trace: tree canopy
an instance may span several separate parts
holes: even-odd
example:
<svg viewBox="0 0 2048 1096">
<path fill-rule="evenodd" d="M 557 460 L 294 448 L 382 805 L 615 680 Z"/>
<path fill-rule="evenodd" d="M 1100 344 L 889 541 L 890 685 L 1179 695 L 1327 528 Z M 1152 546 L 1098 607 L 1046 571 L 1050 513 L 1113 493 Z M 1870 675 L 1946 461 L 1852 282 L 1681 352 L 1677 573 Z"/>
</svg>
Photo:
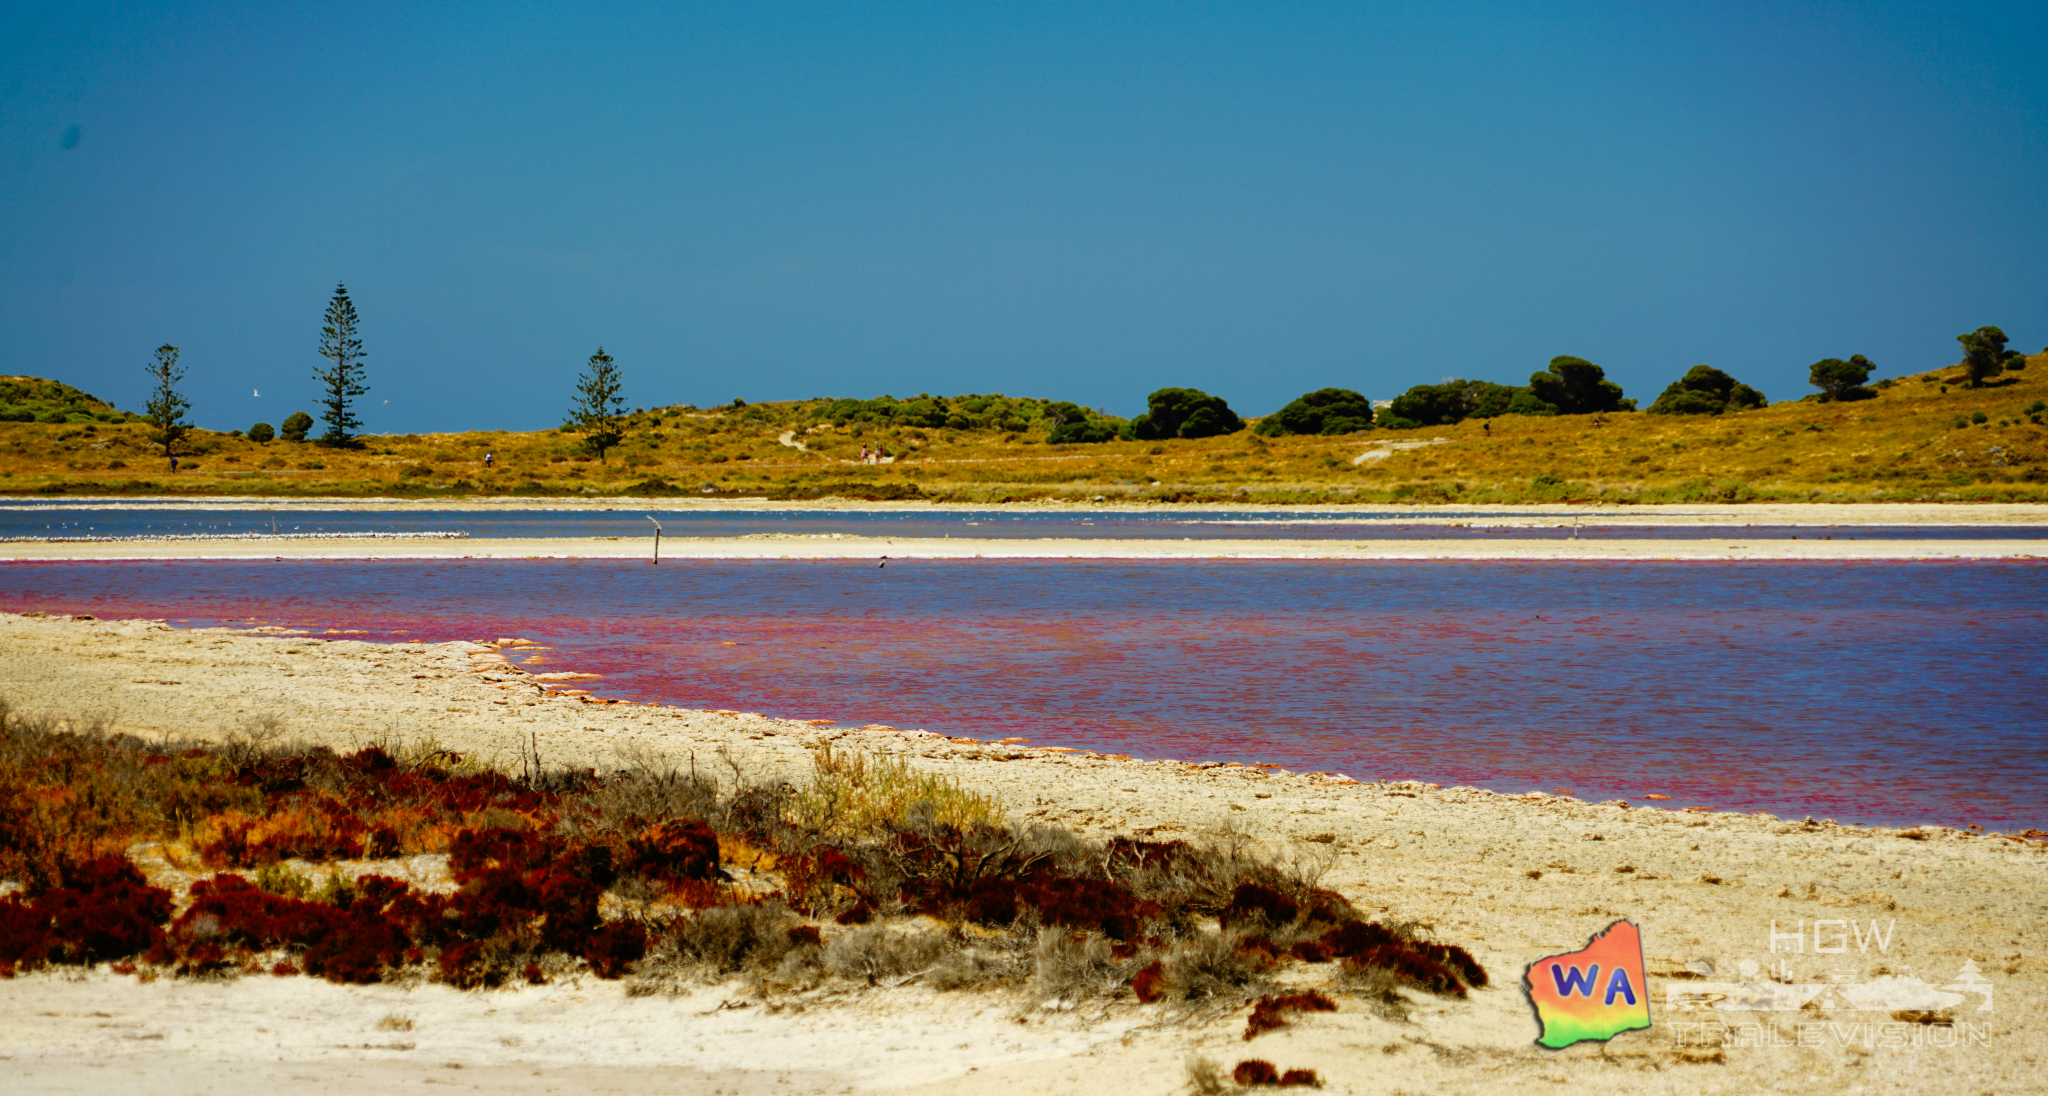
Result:
<svg viewBox="0 0 2048 1096">
<path fill-rule="evenodd" d="M 1244 423 L 1222 398 L 1195 389 L 1175 387 L 1157 390 L 1148 396 L 1148 411 L 1130 422 L 1132 436 L 1139 440 L 1160 440 L 1174 438 L 1201 438 L 1231 434 L 1243 429 Z"/>
<path fill-rule="evenodd" d="M 1728 411 L 1736 411 L 1764 407 L 1768 401 L 1760 391 L 1737 380 L 1723 371 L 1703 364 L 1694 366 L 1679 380 L 1668 385 L 1648 409 L 1649 413 L 1688 415 L 1718 415 Z"/>
<path fill-rule="evenodd" d="M 2007 336 L 1997 326 L 1984 326 L 1971 333 L 1957 336 L 1965 351 L 1965 358 L 1960 364 L 1965 370 L 1969 387 L 1981 387 L 1986 380 L 2005 371 L 2011 362 L 2025 359 L 2019 352 L 2006 352 Z"/>
<path fill-rule="evenodd" d="M 1295 399 L 1273 414 L 1262 419 L 1255 428 L 1256 433 L 1266 436 L 1301 435 L 1337 435 L 1369 430 L 1373 424 L 1373 408 L 1370 399 L 1355 391 L 1332 387 L 1310 392 Z"/>
<path fill-rule="evenodd" d="M 1086 408 L 1068 401 L 1055 401 L 1046 406 L 1045 420 L 1054 423 L 1048 434 L 1047 441 L 1054 444 L 1099 443 L 1115 440 L 1120 436 L 1121 421 L 1093 414 Z"/>
<path fill-rule="evenodd" d="M 812 415 L 843 427 L 857 422 L 902 428 L 943 429 L 989 429 L 1022 432 L 1044 421 L 1058 403 L 1048 400 L 1009 397 L 999 394 L 973 394 L 950 397 L 922 394 L 905 400 L 886 395 L 867 400 L 846 398 L 833 400 L 816 410 Z"/>
<path fill-rule="evenodd" d="M 1528 388 L 1535 398 L 1556 408 L 1559 414 L 1582 414 L 1635 410 L 1635 401 L 1624 398 L 1622 386 L 1604 378 L 1604 370 L 1599 366 L 1578 357 L 1558 356 L 1551 360 L 1547 371 L 1531 374 Z"/>
<path fill-rule="evenodd" d="M 1401 429 L 1455 424 L 1469 418 L 1491 418 L 1506 414 L 1555 415 L 1557 408 L 1538 399 L 1529 389 L 1490 382 L 1454 378 L 1437 385 L 1416 385 L 1393 400 L 1389 408 L 1378 416 L 1379 425 Z"/>
<path fill-rule="evenodd" d="M 1832 358 L 1816 362 L 1809 368 L 1809 383 L 1821 390 L 1822 402 L 1867 398 L 1876 394 L 1873 390 L 1863 387 L 1875 365 L 1862 355 L 1856 354 L 1846 361 Z"/>
<path fill-rule="evenodd" d="M 279 436 L 290 442 L 304 442 L 315 422 L 311 416 L 302 411 L 297 411 L 285 419 L 280 427 Z"/>
</svg>

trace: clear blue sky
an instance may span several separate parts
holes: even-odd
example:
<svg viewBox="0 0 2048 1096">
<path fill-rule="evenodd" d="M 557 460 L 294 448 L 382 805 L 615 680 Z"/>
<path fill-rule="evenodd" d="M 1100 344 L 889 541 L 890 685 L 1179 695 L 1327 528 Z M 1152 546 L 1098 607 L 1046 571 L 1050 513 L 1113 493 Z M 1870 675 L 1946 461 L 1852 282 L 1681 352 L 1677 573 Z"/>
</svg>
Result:
<svg viewBox="0 0 2048 1096">
<path fill-rule="evenodd" d="M 1591 358 L 1644 401 L 1694 363 L 1714 364 L 1782 399 L 1801 394 L 1812 360 L 1864 352 L 1889 376 L 1955 362 L 1957 333 L 1998 323 L 2028 352 L 2048 344 L 2048 4 L 1785 3 L 557 4 L 111 4 L 75 0 L 0 8 L 0 372 L 54 376 L 135 409 L 153 347 L 181 345 L 199 422 L 223 429 L 312 409 L 319 319 L 336 281 L 345 280 L 362 314 L 374 433 L 558 424 L 575 375 L 599 342 L 620 361 L 633 404 L 990 391 L 1067 398 L 1130 415 L 1160 385 L 1201 386 L 1255 415 L 1323 385 L 1381 396 L 1454 374 L 1517 383 L 1558 353 Z"/>
</svg>

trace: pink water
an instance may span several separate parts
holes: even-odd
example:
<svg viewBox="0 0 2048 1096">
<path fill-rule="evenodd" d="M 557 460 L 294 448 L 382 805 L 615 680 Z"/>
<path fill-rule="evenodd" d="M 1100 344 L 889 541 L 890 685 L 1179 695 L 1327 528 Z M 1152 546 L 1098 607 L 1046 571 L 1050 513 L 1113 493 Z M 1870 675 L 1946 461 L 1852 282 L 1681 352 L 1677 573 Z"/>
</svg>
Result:
<svg viewBox="0 0 2048 1096">
<path fill-rule="evenodd" d="M 238 619 L 432 639 L 523 635 L 555 647 L 546 668 L 600 671 L 603 695 L 1091 748 L 1143 757 L 1241 761 L 1507 790 L 1566 789 L 1591 800 L 1663 794 L 1684 805 L 1878 822 L 2048 828 L 2048 680 L 2038 660 L 2048 628 L 2048 563 L 1996 563 L 1004 562 L 642 562 L 550 561 L 0 564 L 0 608 L 177 618 L 196 624 Z"/>
</svg>

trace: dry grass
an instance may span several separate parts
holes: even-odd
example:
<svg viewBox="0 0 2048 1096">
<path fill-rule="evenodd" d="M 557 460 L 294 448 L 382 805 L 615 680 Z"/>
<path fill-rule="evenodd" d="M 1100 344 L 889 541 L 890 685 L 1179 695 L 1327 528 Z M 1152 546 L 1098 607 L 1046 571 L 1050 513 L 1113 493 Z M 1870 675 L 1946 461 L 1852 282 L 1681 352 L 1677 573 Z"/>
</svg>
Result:
<svg viewBox="0 0 2048 1096">
<path fill-rule="evenodd" d="M 826 742 L 813 748 L 813 773 L 810 780 L 794 789 L 785 800 L 785 814 L 792 825 L 827 835 L 840 836 L 901 828 L 914 812 L 922 814 L 928 822 L 957 829 L 1004 825 L 1002 806 L 990 796 L 964 790 L 952 779 L 920 770 L 899 759 L 836 751 Z"/>
<path fill-rule="evenodd" d="M 361 450 L 277 441 L 264 445 L 202 431 L 184 472 L 169 477 L 138 424 L 0 424 L 0 493 L 221 493 L 314 496 L 563 496 L 674 493 L 784 497 L 924 498 L 971 502 L 1041 499 L 1303 502 L 1681 502 L 2048 499 L 2048 430 L 2028 408 L 2048 398 L 2048 353 L 1982 389 L 1961 388 L 1952 367 L 1894 379 L 1871 400 L 1827 404 L 1795 400 L 1721 417 L 1629 415 L 1498 418 L 1489 436 L 1480 423 L 1325 438 L 1261 438 L 1248 432 L 1206 440 L 1050 446 L 1040 433 L 825 425 L 813 417 L 824 401 L 801 401 L 699 412 L 659 409 L 637 416 L 628 442 L 602 463 L 583 455 L 578 437 L 554 431 L 370 436 Z M 1442 441 L 1360 464 L 1353 459 L 1390 442 Z M 877 467 L 853 462 L 862 445 L 880 445 L 900 459 Z M 785 431 L 797 434 L 809 452 L 778 444 Z"/>
</svg>

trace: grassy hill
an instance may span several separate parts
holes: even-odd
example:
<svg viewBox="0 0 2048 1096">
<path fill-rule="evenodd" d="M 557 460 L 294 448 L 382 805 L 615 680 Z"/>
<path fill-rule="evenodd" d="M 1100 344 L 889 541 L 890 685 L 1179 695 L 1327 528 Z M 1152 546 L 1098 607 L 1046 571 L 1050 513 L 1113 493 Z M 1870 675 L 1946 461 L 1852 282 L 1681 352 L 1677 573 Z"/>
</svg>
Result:
<svg viewBox="0 0 2048 1096">
<path fill-rule="evenodd" d="M 136 416 L 118 411 L 109 403 L 82 391 L 57 381 L 25 376 L 0 376 L 0 422 L 40 422 L 54 424 L 93 422 L 116 423 L 134 421 Z"/>
<path fill-rule="evenodd" d="M 1052 415 L 1080 410 L 1048 401 L 986 397 L 892 401 L 798 401 L 701 409 L 661 408 L 634 415 L 628 440 L 601 462 L 584 452 L 579 436 L 559 431 L 366 436 L 358 450 L 197 431 L 184 470 L 174 476 L 146 440 L 146 426 L 56 382 L 7 377 L 8 384 L 77 402 L 64 423 L 0 422 L 0 494 L 142 494 L 447 497 L 674 495 L 800 499 L 831 497 L 979 502 L 1056 499 L 1117 501 L 1307 503 L 1465 502 L 1469 503 L 1835 501 L 2048 501 L 2048 353 L 1981 389 L 1964 388 L 1954 367 L 1886 381 L 1871 399 L 1845 403 L 1794 401 L 1718 416 L 1613 415 L 1494 418 L 1490 436 L 1480 423 L 1335 436 L 1263 438 L 1248 431 L 1205 440 L 1050 444 Z M 859 463 L 862 446 L 886 453 L 887 464 Z"/>
</svg>

